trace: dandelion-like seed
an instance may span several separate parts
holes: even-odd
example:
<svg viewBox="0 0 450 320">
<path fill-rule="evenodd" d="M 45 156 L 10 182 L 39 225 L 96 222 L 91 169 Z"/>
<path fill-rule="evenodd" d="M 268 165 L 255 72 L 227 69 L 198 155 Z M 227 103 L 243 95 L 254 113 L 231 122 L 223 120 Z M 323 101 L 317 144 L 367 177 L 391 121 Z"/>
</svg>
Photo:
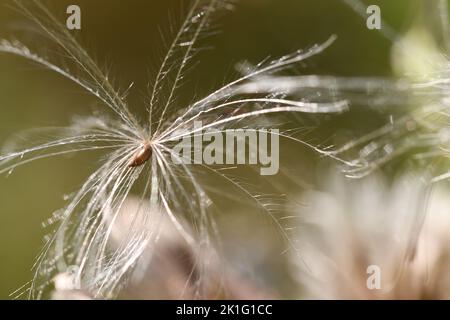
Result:
<svg viewBox="0 0 450 320">
<path fill-rule="evenodd" d="M 38 25 L 68 59 L 64 64 L 59 64 L 33 52 L 19 41 L 0 41 L 0 52 L 17 55 L 43 66 L 72 81 L 99 99 L 110 111 L 109 116 L 93 116 L 77 120 L 71 127 L 51 130 L 59 139 L 21 149 L 13 145 L 0 157 L 0 173 L 10 173 L 17 167 L 38 159 L 84 151 L 102 150 L 106 153 L 100 165 L 70 198 L 67 206 L 56 212 L 49 222 L 58 226 L 42 250 L 35 265 L 35 276 L 26 291 L 31 299 L 44 297 L 55 275 L 60 274 L 71 277 L 71 290 L 86 292 L 93 298 L 114 298 L 144 253 L 150 250 L 159 237 L 158 226 L 162 216 L 166 215 L 186 241 L 200 257 L 204 248 L 212 245 L 211 235 L 216 233 L 214 223 L 207 211 L 211 201 L 192 167 L 183 163 L 175 165 L 170 161 L 173 145 L 185 136 L 201 134 L 203 130 L 212 129 L 221 132 L 244 121 L 286 113 L 332 113 L 347 110 L 347 101 L 330 97 L 329 101 L 307 101 L 295 98 L 295 90 L 275 90 L 263 86 L 260 81 L 268 79 L 275 83 L 280 72 L 323 51 L 333 42 L 333 38 L 306 51 L 300 51 L 273 61 L 259 64 L 244 75 L 189 105 L 181 108 L 174 103 L 180 83 L 196 49 L 196 44 L 208 28 L 215 13 L 231 6 L 227 0 L 194 0 L 184 21 L 158 71 L 146 105 L 148 118 L 141 123 L 129 109 L 124 93 L 117 91 L 104 73 L 66 28 L 40 1 L 14 1 L 22 12 Z M 117 221 L 121 219 L 121 209 L 130 193 L 139 186 L 141 206 L 132 211 L 130 222 L 119 243 L 111 246 L 110 241 Z M 233 185 L 249 197 L 269 215 L 273 215 L 268 208 L 235 180 L 213 167 L 203 164 L 200 167 Z M 201 275 L 208 270 L 207 262 L 199 258 L 197 264 L 198 275 L 197 292 L 201 296 Z M 282 137 L 292 139 L 323 154 L 327 153 L 294 137 L 288 133 L 278 133 Z M 203 121 L 201 128 L 191 126 L 197 120 Z M 187 220 L 192 227 L 188 229 L 182 220 Z"/>
<path fill-rule="evenodd" d="M 132 158 L 129 163 L 129 167 L 136 167 L 140 166 L 144 164 L 151 158 L 152 152 L 152 148 L 149 142 L 146 142 L 142 144 L 141 149 L 136 152 Z"/>
</svg>

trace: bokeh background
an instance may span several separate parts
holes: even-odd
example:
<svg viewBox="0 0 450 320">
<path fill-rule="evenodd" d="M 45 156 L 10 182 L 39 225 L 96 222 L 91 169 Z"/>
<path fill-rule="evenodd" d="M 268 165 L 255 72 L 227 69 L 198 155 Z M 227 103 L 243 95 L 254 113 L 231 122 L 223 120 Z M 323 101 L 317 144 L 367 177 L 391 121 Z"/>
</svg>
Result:
<svg viewBox="0 0 450 320">
<path fill-rule="evenodd" d="M 340 0 L 238 0 L 234 10 L 223 15 L 217 21 L 219 32 L 202 45 L 208 46 L 197 58 L 198 64 L 190 73 L 181 94 L 188 99 L 194 91 L 198 97 L 235 75 L 234 64 L 245 60 L 256 63 L 268 57 L 276 57 L 325 41 L 334 33 L 339 39 L 322 54 L 298 66 L 297 74 L 323 74 L 339 76 L 392 76 L 391 43 L 377 31 L 367 29 L 364 20 Z M 134 82 L 129 101 L 136 113 L 144 109 L 143 101 L 147 85 L 164 54 L 159 31 L 168 36 L 171 24 L 177 29 L 188 6 L 188 1 L 175 0 L 161 1 L 127 0 L 57 0 L 44 1 L 59 18 L 65 19 L 65 8 L 71 4 L 81 5 L 82 13 L 82 30 L 75 33 L 95 59 L 108 66 L 119 87 L 123 88 Z M 64 195 L 72 193 L 95 167 L 96 159 L 88 154 L 42 160 L 19 168 L 13 174 L 0 177 L 0 298 L 9 299 L 12 292 L 30 280 L 33 262 L 43 244 L 43 237 L 48 231 L 41 225 L 56 210 L 65 204 Z M 87 115 L 99 107 L 96 101 L 71 82 L 16 57 L 0 54 L 0 144 L 23 130 L 38 127 L 65 126 L 76 115 Z M 282 297 L 291 297 L 290 278 L 284 271 L 281 252 L 283 248 L 275 229 L 264 221 L 251 225 L 260 232 L 249 232 L 242 216 L 248 216 L 248 221 L 259 218 L 248 207 L 224 201 L 227 209 L 217 217 L 228 238 L 239 239 L 228 245 L 228 250 L 233 252 L 235 261 L 248 257 L 245 247 L 253 242 L 270 247 L 271 256 L 262 254 L 257 263 L 258 272 L 269 274 L 265 279 L 278 289 Z M 329 161 L 320 158 L 312 151 L 287 144 L 283 145 L 281 163 L 288 171 L 289 180 L 279 176 L 271 181 L 285 192 L 298 193 L 317 183 Z M 356 137 L 385 122 L 386 116 L 373 110 L 355 108 L 350 112 L 317 124 L 317 142 L 322 142 L 332 135 Z M 382 17 L 400 33 L 406 30 L 423 9 L 423 3 L 414 0 L 374 1 L 369 3 L 380 5 Z M 25 43 L 40 47 L 26 18 L 10 8 L 11 1 L 0 0 L 0 37 L 10 39 L 17 36 Z M 262 242 L 259 235 L 271 240 Z"/>
</svg>

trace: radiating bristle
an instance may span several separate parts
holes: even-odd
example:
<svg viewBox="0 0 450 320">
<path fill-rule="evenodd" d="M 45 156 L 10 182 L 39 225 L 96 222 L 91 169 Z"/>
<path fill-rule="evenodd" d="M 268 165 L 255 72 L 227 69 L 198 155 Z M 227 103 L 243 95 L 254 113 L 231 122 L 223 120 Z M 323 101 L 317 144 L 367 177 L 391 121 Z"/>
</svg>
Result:
<svg viewBox="0 0 450 320">
<path fill-rule="evenodd" d="M 41 2 L 16 0 L 17 5 L 53 42 L 67 59 L 62 65 L 34 52 L 20 42 L 4 40 L 0 41 L 0 52 L 15 54 L 56 72 L 80 86 L 93 95 L 110 110 L 110 116 L 81 118 L 71 127 L 57 132 L 62 136 L 57 140 L 45 141 L 33 147 L 14 145 L 0 157 L 0 173 L 10 172 L 19 166 L 41 158 L 82 151 L 105 150 L 101 163 L 77 191 L 67 199 L 69 204 L 50 223 L 55 224 L 55 232 L 41 252 L 35 266 L 35 277 L 29 290 L 29 298 L 41 298 L 56 275 L 72 270 L 73 292 L 87 292 L 91 298 L 108 298 L 115 297 L 130 273 L 140 262 L 144 252 L 150 251 L 158 236 L 158 216 L 162 213 L 167 216 L 187 243 L 198 251 L 211 247 L 217 231 L 209 210 L 212 201 L 193 167 L 182 163 L 176 166 L 171 161 L 173 143 L 185 137 L 198 135 L 207 130 L 222 132 L 246 122 L 246 128 L 257 130 L 261 127 L 257 120 L 264 118 L 270 124 L 270 119 L 284 114 L 339 113 L 348 110 L 348 101 L 343 97 L 336 98 L 336 91 L 323 89 L 318 101 L 301 98 L 302 91 L 307 85 L 295 80 L 293 85 L 270 86 L 266 83 L 286 83 L 285 69 L 321 53 L 335 41 L 335 35 L 320 45 L 260 64 L 241 77 L 188 105 L 180 106 L 173 103 L 177 90 L 194 54 L 197 41 L 205 32 L 214 16 L 222 10 L 231 8 L 227 0 L 194 0 L 186 18 L 174 40 L 155 78 L 148 105 L 148 122 L 141 126 L 129 109 L 124 95 L 115 89 L 105 74 L 65 27 Z M 131 191 L 139 188 L 141 208 L 130 214 L 132 222 L 120 241 L 112 249 L 110 243 L 114 230 L 114 226 Z M 215 167 L 203 164 L 199 168 L 223 179 L 275 220 L 272 210 L 266 199 L 256 195 L 245 186 Z M 338 157 L 293 135 L 291 131 L 273 133 L 279 137 L 292 140 L 340 161 Z M 201 291 L 202 278 L 209 271 L 206 261 L 199 261 L 197 290 Z M 184 216 L 195 228 L 195 232 L 186 229 L 179 219 Z M 199 120 L 203 121 L 200 127 L 193 126 Z"/>
</svg>

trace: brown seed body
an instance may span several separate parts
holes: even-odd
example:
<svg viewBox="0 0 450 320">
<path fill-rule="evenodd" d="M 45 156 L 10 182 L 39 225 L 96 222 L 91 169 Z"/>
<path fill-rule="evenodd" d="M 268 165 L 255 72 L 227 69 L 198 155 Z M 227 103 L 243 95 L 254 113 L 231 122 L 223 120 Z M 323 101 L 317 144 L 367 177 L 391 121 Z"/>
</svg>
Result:
<svg viewBox="0 0 450 320">
<path fill-rule="evenodd" d="M 141 149 L 136 152 L 130 161 L 128 166 L 131 167 L 138 167 L 142 165 L 150 159 L 152 154 L 152 149 L 149 143 L 145 143 L 141 148 Z"/>
</svg>

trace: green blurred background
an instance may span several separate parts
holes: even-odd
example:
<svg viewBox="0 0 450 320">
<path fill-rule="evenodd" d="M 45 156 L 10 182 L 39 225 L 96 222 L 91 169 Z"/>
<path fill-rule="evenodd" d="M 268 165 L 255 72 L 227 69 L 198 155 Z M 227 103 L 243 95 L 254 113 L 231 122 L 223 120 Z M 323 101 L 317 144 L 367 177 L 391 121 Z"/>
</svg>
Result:
<svg viewBox="0 0 450 320">
<path fill-rule="evenodd" d="M 220 17 L 218 24 L 221 32 L 207 40 L 208 50 L 203 51 L 196 60 L 200 62 L 190 73 L 183 94 L 189 96 L 194 89 L 199 97 L 224 81 L 233 78 L 235 63 L 245 60 L 256 63 L 267 57 L 277 57 L 324 41 L 335 33 L 339 39 L 322 54 L 299 66 L 298 74 L 325 74 L 343 76 L 391 76 L 390 48 L 392 44 L 376 31 L 367 30 L 363 19 L 339 0 L 236 0 L 235 10 Z M 162 1 L 126 0 L 93 0 L 79 1 L 53 0 L 45 2 L 58 17 L 64 20 L 66 7 L 70 4 L 79 4 L 82 10 L 82 30 L 75 32 L 96 60 L 108 65 L 119 87 L 123 88 L 132 82 L 136 83 L 128 99 L 134 110 L 142 110 L 146 87 L 164 53 L 159 34 L 159 29 L 167 36 L 170 24 L 177 28 L 188 5 L 188 0 L 184 4 L 179 0 Z M 83 155 L 43 160 L 19 168 L 12 175 L 0 177 L 0 298 L 7 299 L 12 292 L 31 279 L 33 262 L 43 244 L 43 238 L 47 231 L 41 224 L 56 210 L 64 205 L 64 195 L 75 191 L 82 181 L 96 167 L 92 157 Z M 71 82 L 16 57 L 0 54 L 0 143 L 22 130 L 38 127 L 61 126 L 68 124 L 74 115 L 89 114 L 96 106 L 96 101 Z M 25 18 L 10 8 L 10 1 L 0 0 L 0 37 L 10 39 L 17 35 L 24 43 L 39 47 Z M 288 149 L 281 160 L 283 165 L 296 167 L 290 173 L 293 180 L 298 179 L 314 185 L 320 165 L 315 154 L 307 149 L 298 150 Z M 419 8 L 419 3 L 413 0 L 373 1 L 369 4 L 378 4 L 382 11 L 382 17 L 401 33 L 408 26 Z M 350 127 L 355 137 L 383 122 L 383 117 L 368 111 L 357 110 L 327 123 L 327 132 L 341 132 Z M 280 282 L 287 281 L 282 275 L 272 280 Z M 288 181 L 278 180 L 281 185 L 290 186 Z"/>
</svg>

